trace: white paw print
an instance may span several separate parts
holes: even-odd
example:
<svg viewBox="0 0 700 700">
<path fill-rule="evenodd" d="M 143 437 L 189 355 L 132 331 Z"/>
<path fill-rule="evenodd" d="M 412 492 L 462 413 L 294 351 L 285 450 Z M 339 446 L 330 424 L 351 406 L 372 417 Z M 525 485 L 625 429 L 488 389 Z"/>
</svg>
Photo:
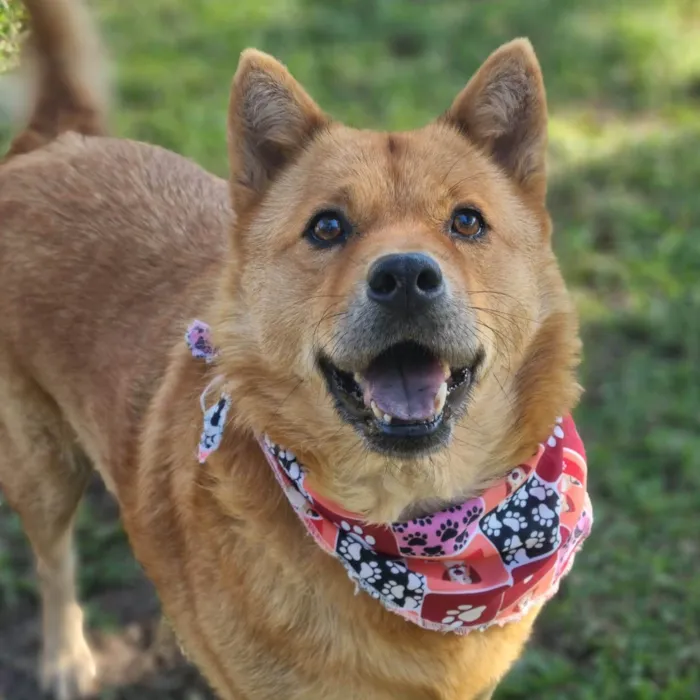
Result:
<svg viewBox="0 0 700 700">
<path fill-rule="evenodd" d="M 363 548 L 361 544 L 357 542 L 345 541 L 339 544 L 338 550 L 341 556 L 348 561 L 352 561 L 359 562 L 361 559 Z"/>
<path fill-rule="evenodd" d="M 343 520 L 341 523 L 341 528 L 353 536 L 354 539 L 359 539 L 371 547 L 376 544 L 375 538 L 371 535 L 366 535 L 361 527 L 357 525 L 352 526 L 347 522 Z"/>
<path fill-rule="evenodd" d="M 509 510 L 502 515 L 503 524 L 515 532 L 518 532 L 526 527 L 527 521 L 525 517 L 515 511 Z"/>
<path fill-rule="evenodd" d="M 409 572 L 407 587 L 409 591 L 420 591 L 423 587 L 423 577 L 412 572 Z"/>
<path fill-rule="evenodd" d="M 543 546 L 546 538 L 543 531 L 532 531 L 529 536 L 525 541 L 525 545 L 527 549 L 541 549 Z"/>
<path fill-rule="evenodd" d="M 502 524 L 500 520 L 496 517 L 495 513 L 491 513 L 487 518 L 484 523 L 484 529 L 487 535 L 494 536 L 499 536 L 502 528 Z"/>
<path fill-rule="evenodd" d="M 389 572 L 395 575 L 405 574 L 407 570 L 405 565 L 398 561 L 390 561 L 388 562 Z"/>
<path fill-rule="evenodd" d="M 522 507 L 526 505 L 528 498 L 528 492 L 526 488 L 521 488 L 514 492 L 511 497 L 512 501 L 512 505 L 516 507 Z"/>
<path fill-rule="evenodd" d="M 540 505 L 532 509 L 533 520 L 542 526 L 547 527 L 552 527 L 556 513 L 545 504 L 540 504 Z"/>
<path fill-rule="evenodd" d="M 564 432 L 561 426 L 563 419 L 560 417 L 558 417 L 552 434 L 547 441 L 547 445 L 551 447 L 555 447 L 558 441 L 564 437 Z"/>
<path fill-rule="evenodd" d="M 538 500 L 543 501 L 548 497 L 552 496 L 554 493 L 553 489 L 541 483 L 535 483 L 535 485 L 531 486 L 529 490 L 530 495 L 538 499 Z"/>
<path fill-rule="evenodd" d="M 381 592 L 382 595 L 391 601 L 401 600 L 405 597 L 406 591 L 405 586 L 393 580 L 388 580 L 383 586 Z"/>
<path fill-rule="evenodd" d="M 406 610 L 414 610 L 420 608 L 420 600 L 412 596 L 407 596 L 404 600 L 403 608 Z"/>
<path fill-rule="evenodd" d="M 527 555 L 524 548 L 524 543 L 517 534 L 505 540 L 503 550 L 504 558 L 507 564 L 514 563 L 512 562 L 522 563 L 527 560 Z"/>
<path fill-rule="evenodd" d="M 485 609 L 485 606 L 474 606 L 465 604 L 457 606 L 457 609 L 452 609 L 447 611 L 447 616 L 442 619 L 442 624 L 450 624 L 458 622 L 465 622 L 470 623 L 479 619 Z"/>
<path fill-rule="evenodd" d="M 519 549 L 523 546 L 523 542 L 517 534 L 511 537 L 506 539 L 504 543 L 504 551 L 515 551 Z"/>
<path fill-rule="evenodd" d="M 377 583 L 381 578 L 381 570 L 378 564 L 372 560 L 368 562 L 362 562 L 359 572 L 359 578 L 370 583 Z"/>
</svg>

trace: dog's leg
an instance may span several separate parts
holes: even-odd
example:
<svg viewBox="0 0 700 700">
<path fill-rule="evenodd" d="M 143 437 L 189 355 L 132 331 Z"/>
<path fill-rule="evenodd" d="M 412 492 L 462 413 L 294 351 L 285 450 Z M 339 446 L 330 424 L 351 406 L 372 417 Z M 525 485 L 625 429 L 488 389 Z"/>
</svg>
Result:
<svg viewBox="0 0 700 700">
<path fill-rule="evenodd" d="M 86 694 L 91 690 L 96 673 L 95 663 L 84 636 L 83 625 L 83 613 L 77 601 L 75 586 L 75 559 L 72 543 L 72 522 L 61 535 L 52 541 L 43 555 L 37 554 L 37 570 L 40 583 L 43 612 L 43 647 L 41 669 L 42 686 L 45 691 L 52 692 L 58 700 L 73 700 Z"/>
<path fill-rule="evenodd" d="M 3 397 L 0 413 L 0 481 L 8 502 L 19 515 L 35 556 L 42 604 L 43 630 L 43 649 L 41 667 L 41 679 L 45 689 L 53 694 L 57 700 L 73 700 L 90 691 L 95 674 L 95 665 L 83 633 L 83 615 L 77 600 L 75 580 L 75 560 L 72 542 L 72 532 L 75 513 L 91 470 L 77 463 L 66 446 L 60 418 L 49 400 L 15 375 L 10 382 L 0 376 L 0 393 Z"/>
</svg>

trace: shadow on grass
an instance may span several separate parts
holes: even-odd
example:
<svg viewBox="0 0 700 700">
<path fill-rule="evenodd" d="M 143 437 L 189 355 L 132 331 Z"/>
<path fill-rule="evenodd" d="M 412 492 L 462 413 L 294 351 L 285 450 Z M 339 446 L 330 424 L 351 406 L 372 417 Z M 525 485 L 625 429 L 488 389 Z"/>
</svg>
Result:
<svg viewBox="0 0 700 700">
<path fill-rule="evenodd" d="M 654 134 L 565 173 L 553 181 L 551 199 L 555 220 L 559 220 L 557 247 L 569 279 L 583 298 L 582 306 L 593 310 L 583 324 L 585 359 L 581 379 L 587 393 L 575 415 L 587 446 L 596 523 L 591 536 L 559 596 L 547 606 L 538 624 L 533 646 L 505 685 L 501 698 L 513 700 L 535 696 L 541 700 L 607 698 L 682 700 L 700 696 L 700 643 L 696 634 L 700 626 L 700 546 L 693 526 L 700 490 L 700 200 L 693 194 L 700 179 L 700 125 L 671 134 Z"/>
<path fill-rule="evenodd" d="M 498 3 L 437 0 L 431 3 L 351 0 L 330 3 L 314 0 L 227 3 L 213 0 L 192 5 L 174 0 L 100 0 L 99 5 L 109 45 L 119 60 L 118 86 L 125 109 L 118 111 L 116 123 L 120 133 L 177 150 L 221 174 L 226 173 L 225 122 L 230 83 L 241 49 L 253 45 L 282 59 L 325 109 L 336 117 L 358 127 L 402 129 L 423 125 L 445 109 L 485 57 L 501 44 L 517 36 L 530 36 L 542 62 L 553 112 L 583 104 L 625 110 L 655 109 L 687 98 L 688 84 L 700 74 L 696 37 L 691 31 L 696 11 L 682 0 L 626 0 L 617 3 L 606 0 L 504 0 Z"/>
</svg>

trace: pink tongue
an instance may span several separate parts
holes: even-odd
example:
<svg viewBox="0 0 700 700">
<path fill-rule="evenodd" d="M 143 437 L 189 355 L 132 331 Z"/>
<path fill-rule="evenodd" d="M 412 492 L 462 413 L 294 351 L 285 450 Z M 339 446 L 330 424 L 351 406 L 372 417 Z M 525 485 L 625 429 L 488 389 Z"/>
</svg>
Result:
<svg viewBox="0 0 700 700">
<path fill-rule="evenodd" d="M 372 399 L 382 412 L 392 417 L 407 421 L 420 421 L 432 418 L 435 413 L 435 399 L 441 385 L 445 379 L 443 367 L 438 359 L 426 353 L 406 352 L 400 354 L 388 352 L 373 362 L 364 374 L 363 390 L 365 403 L 369 407 Z"/>
</svg>

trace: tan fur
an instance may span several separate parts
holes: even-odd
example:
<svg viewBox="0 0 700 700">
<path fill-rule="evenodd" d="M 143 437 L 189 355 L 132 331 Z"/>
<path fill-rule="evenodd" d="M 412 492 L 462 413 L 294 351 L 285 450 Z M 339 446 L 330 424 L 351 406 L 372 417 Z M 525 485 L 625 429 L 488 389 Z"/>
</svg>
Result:
<svg viewBox="0 0 700 700">
<path fill-rule="evenodd" d="M 576 321 L 550 246 L 550 223 L 544 203 L 546 110 L 540 72 L 530 45 L 521 39 L 497 50 L 439 121 L 413 133 L 387 134 L 352 130 L 328 119 L 280 64 L 260 52 L 244 52 L 233 83 L 229 127 L 232 180 L 227 184 L 173 153 L 143 144 L 84 135 L 100 132 L 105 118 L 76 61 L 60 59 L 85 44 L 70 0 L 29 2 L 44 70 L 62 79 L 41 81 L 34 115 L 0 170 L 0 482 L 30 536 L 42 582 L 45 681 L 61 700 L 69 699 L 89 687 L 92 670 L 74 590 L 70 534 L 72 518 L 92 463 L 116 495 L 134 552 L 157 587 L 166 614 L 190 656 L 225 700 L 276 698 L 314 700 L 474 700 L 487 697 L 515 661 L 530 633 L 536 610 L 521 622 L 462 637 L 425 631 L 391 614 L 366 595 L 357 595 L 342 567 L 306 536 L 280 491 L 253 436 L 265 432 L 301 457 L 317 490 L 373 521 L 384 522 L 477 492 L 531 452 L 559 415 L 571 409 L 579 392 L 573 375 L 579 356 Z M 399 462 L 365 449 L 359 436 L 337 416 L 314 362 L 317 350 L 344 352 L 343 327 L 351 299 L 373 259 L 388 252 L 419 250 L 433 254 L 465 308 L 474 343 L 482 343 L 486 357 L 466 417 L 459 422 L 449 447 L 427 458 Z M 234 399 L 222 447 L 201 467 L 194 458 L 202 419 L 197 397 L 217 374 Z M 313 251 L 300 234 L 316 209 L 341 205 L 362 234 L 334 251 Z M 493 227 L 487 245 L 457 244 L 442 228 L 454 206 L 467 203 L 480 207 Z M 181 337 L 193 316 L 210 321 L 221 356 L 213 367 L 191 359 Z"/>
</svg>

